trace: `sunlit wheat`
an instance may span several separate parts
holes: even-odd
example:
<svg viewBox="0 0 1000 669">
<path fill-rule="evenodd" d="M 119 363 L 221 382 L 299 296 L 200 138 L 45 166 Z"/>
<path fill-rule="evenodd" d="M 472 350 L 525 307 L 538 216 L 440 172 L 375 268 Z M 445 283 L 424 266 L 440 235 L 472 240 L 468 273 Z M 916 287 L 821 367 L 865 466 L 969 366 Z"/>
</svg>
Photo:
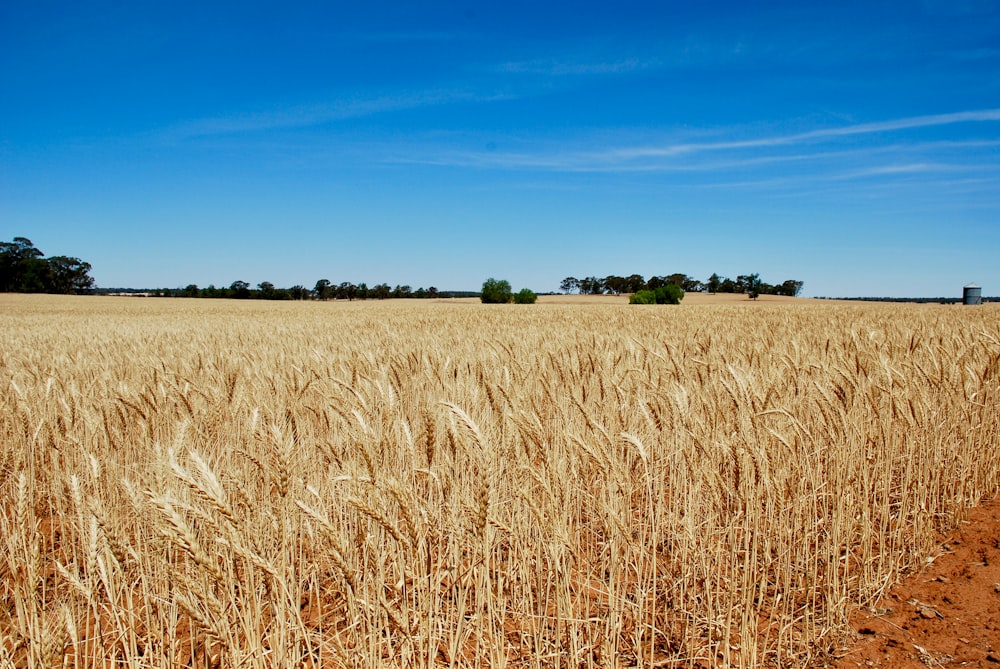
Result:
<svg viewBox="0 0 1000 669">
<path fill-rule="evenodd" d="M 0 296 L 0 598 L 0 667 L 610 667 L 807 666 L 821 664 L 839 647 L 851 607 L 868 604 L 935 551 L 935 532 L 955 526 L 969 507 L 997 493 L 1000 475 L 1000 319 L 994 307 L 829 304 L 650 307 L 539 304 L 531 308 L 445 303 L 262 303 Z"/>
</svg>

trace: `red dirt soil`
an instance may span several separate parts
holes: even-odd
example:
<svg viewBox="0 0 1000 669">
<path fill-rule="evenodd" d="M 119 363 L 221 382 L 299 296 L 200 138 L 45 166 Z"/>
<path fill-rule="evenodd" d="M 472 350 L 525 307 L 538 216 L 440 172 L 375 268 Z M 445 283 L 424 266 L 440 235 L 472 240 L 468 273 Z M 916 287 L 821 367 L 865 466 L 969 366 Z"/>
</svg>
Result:
<svg viewBox="0 0 1000 669">
<path fill-rule="evenodd" d="M 835 666 L 839 669 L 854 669 L 861 667 L 923 668 L 928 667 L 983 667 L 1000 669 L 1000 497 L 969 512 L 968 517 L 953 534 L 938 538 L 943 551 L 921 571 L 895 587 L 877 604 L 874 611 L 860 611 L 852 618 L 852 625 L 858 635 L 856 645 L 844 650 Z"/>
</svg>

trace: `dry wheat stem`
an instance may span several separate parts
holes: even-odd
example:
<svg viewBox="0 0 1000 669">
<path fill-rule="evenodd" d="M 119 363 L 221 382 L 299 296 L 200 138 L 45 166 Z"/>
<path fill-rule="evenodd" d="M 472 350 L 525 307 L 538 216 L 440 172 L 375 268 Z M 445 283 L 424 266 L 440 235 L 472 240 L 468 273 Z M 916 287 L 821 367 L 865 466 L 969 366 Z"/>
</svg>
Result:
<svg viewBox="0 0 1000 669">
<path fill-rule="evenodd" d="M 1 559 L 0 667 L 103 666 L 391 667 L 809 666 L 842 634 L 850 608 L 869 604 L 934 550 L 934 534 L 958 523 L 968 507 L 996 494 L 1000 480 L 1000 324 L 993 307 L 971 310 L 933 306 L 809 304 L 700 307 L 654 310 L 597 305 L 494 309 L 468 304 L 276 304 L 0 296 L 0 421 Z"/>
</svg>

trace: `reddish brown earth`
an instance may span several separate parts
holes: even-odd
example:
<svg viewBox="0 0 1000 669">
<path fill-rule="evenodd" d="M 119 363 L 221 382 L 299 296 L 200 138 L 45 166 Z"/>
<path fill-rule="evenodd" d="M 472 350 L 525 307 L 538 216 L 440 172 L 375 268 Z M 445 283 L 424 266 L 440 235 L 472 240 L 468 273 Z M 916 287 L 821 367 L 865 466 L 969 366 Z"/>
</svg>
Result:
<svg viewBox="0 0 1000 669">
<path fill-rule="evenodd" d="M 941 553 L 922 570 L 894 588 L 877 605 L 874 611 L 859 611 L 851 621 L 857 633 L 857 644 L 846 650 L 835 666 L 839 669 L 855 669 L 859 667 L 921 668 L 926 667 L 980 667 L 1000 669 L 1000 497 L 969 512 L 967 520 L 952 534 L 940 537 Z"/>
</svg>

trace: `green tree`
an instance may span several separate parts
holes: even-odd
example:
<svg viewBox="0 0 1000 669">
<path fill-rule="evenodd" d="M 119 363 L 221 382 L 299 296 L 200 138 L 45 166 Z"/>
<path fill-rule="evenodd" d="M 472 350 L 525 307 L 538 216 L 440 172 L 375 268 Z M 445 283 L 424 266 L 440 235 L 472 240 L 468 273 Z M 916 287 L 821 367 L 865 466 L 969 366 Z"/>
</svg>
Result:
<svg viewBox="0 0 1000 669">
<path fill-rule="evenodd" d="M 603 280 L 604 291 L 616 295 L 627 292 L 628 282 L 626 278 L 616 275 L 608 275 Z"/>
<path fill-rule="evenodd" d="M 352 282 L 346 281 L 338 285 L 335 289 L 335 296 L 337 300 L 346 299 L 349 301 L 353 301 L 357 295 L 357 287 Z"/>
<path fill-rule="evenodd" d="M 85 293 L 93 287 L 94 279 L 89 276 L 91 265 L 76 258 L 64 256 L 53 256 L 46 260 L 48 267 L 49 291 L 57 293 Z"/>
<path fill-rule="evenodd" d="M 510 303 L 513 297 L 511 287 L 509 282 L 505 280 L 498 280 L 491 277 L 486 280 L 483 284 L 481 292 L 481 303 Z"/>
<path fill-rule="evenodd" d="M 34 246 L 30 239 L 22 237 L 15 237 L 12 242 L 0 243 L 0 291 L 7 292 L 45 292 L 46 284 L 45 275 L 47 271 L 42 252 Z"/>
<path fill-rule="evenodd" d="M 673 273 L 666 277 L 666 284 L 673 284 L 678 286 L 683 287 L 685 283 L 689 278 L 686 274 L 680 273 Z"/>
<path fill-rule="evenodd" d="M 604 280 L 593 276 L 579 280 L 579 290 L 580 294 L 599 295 L 604 294 L 605 290 Z"/>
<path fill-rule="evenodd" d="M 758 273 L 746 275 L 739 275 L 737 278 L 737 284 L 740 288 L 742 292 L 746 293 L 751 300 L 757 300 L 761 292 L 762 284 Z"/>
<path fill-rule="evenodd" d="M 331 282 L 327 279 L 319 279 L 314 286 L 314 292 L 318 300 L 326 300 L 330 298 L 331 294 Z"/>
<path fill-rule="evenodd" d="M 704 290 L 704 285 L 700 281 L 689 276 L 686 276 L 685 280 L 681 283 L 681 287 L 684 292 L 700 292 Z"/>
<path fill-rule="evenodd" d="M 258 284 L 259 297 L 262 299 L 274 299 L 275 285 L 271 282 L 265 281 Z"/>
<path fill-rule="evenodd" d="M 792 296 L 793 297 L 798 296 L 803 286 L 804 282 L 790 279 L 785 281 L 780 285 L 775 287 L 775 294 L 780 295 Z"/>
<path fill-rule="evenodd" d="M 707 289 L 710 294 L 714 294 L 718 292 L 722 281 L 717 273 L 713 273 L 708 279 L 705 284 Z"/>
<path fill-rule="evenodd" d="M 91 265 L 77 258 L 65 256 L 56 256 L 46 259 L 30 240 L 24 237 L 15 237 L 12 242 L 0 242 L 0 292 L 12 292 L 83 293 L 93 289 L 94 281 L 89 275 Z"/>
<path fill-rule="evenodd" d="M 631 293 L 635 293 L 643 289 L 645 285 L 645 280 L 643 276 L 639 274 L 632 274 L 626 278 L 625 292 Z"/>
<path fill-rule="evenodd" d="M 580 290 L 580 281 L 574 277 L 565 277 L 560 284 L 560 290 L 568 294 Z"/>
<path fill-rule="evenodd" d="M 513 299 L 516 304 L 534 304 L 537 300 L 537 295 L 531 290 L 527 288 L 524 288 L 514 294 Z"/>
<path fill-rule="evenodd" d="M 36 248 L 29 239 L 22 237 L 15 237 L 12 242 L 0 242 L 0 292 L 21 292 L 21 288 L 23 277 L 31 262 L 38 259 L 42 256 L 42 252 Z"/>
<path fill-rule="evenodd" d="M 229 289 L 231 297 L 238 299 L 246 299 L 250 297 L 250 287 L 248 283 L 241 280 L 237 280 L 232 283 Z"/>
</svg>

